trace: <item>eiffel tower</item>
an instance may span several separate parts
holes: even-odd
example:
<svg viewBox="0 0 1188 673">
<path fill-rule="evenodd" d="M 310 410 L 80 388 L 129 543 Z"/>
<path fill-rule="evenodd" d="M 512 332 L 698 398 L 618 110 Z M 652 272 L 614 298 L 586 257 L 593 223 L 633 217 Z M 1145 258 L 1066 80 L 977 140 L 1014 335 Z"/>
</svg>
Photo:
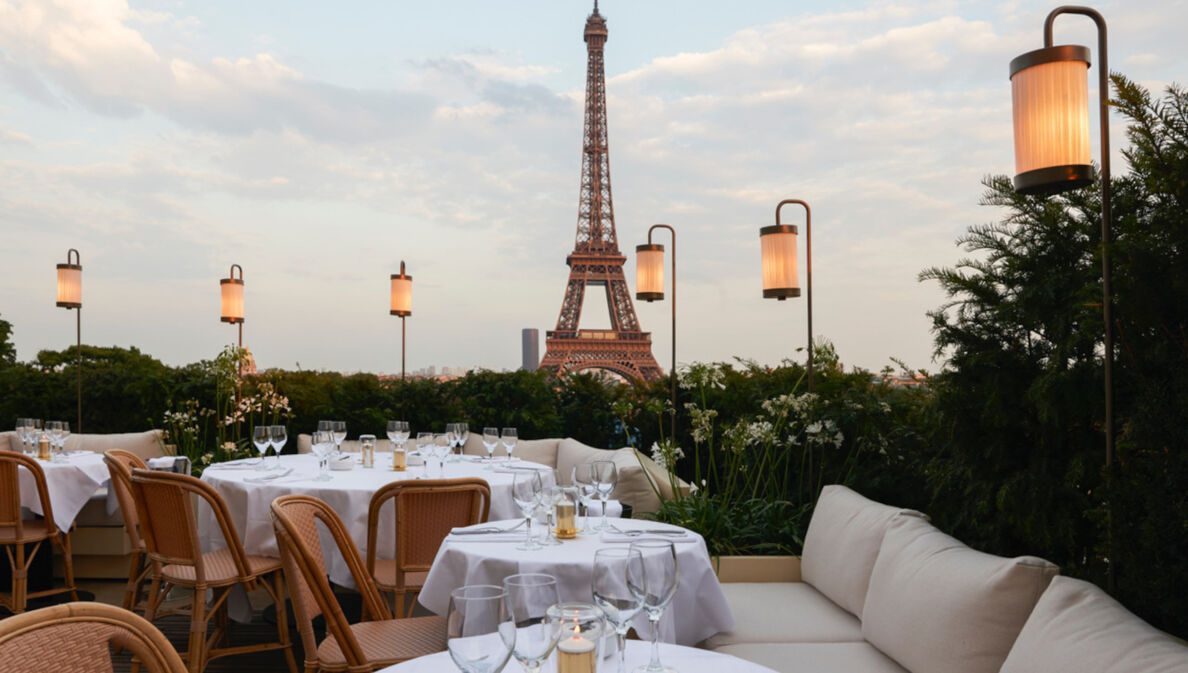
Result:
<svg viewBox="0 0 1188 673">
<path fill-rule="evenodd" d="M 556 329 L 546 333 L 546 353 L 539 367 L 561 373 L 594 369 L 606 370 L 630 380 L 655 380 L 663 375 L 651 351 L 651 334 L 641 331 L 623 271 L 626 258 L 618 248 L 611 193 L 603 54 L 608 33 L 605 19 L 599 14 L 597 0 L 587 20 L 584 33 L 588 56 L 583 143 L 582 174 L 575 249 L 567 258 L 570 273 Z M 605 289 L 611 324 L 611 329 L 579 329 L 585 292 L 588 286 L 600 286 Z"/>
</svg>

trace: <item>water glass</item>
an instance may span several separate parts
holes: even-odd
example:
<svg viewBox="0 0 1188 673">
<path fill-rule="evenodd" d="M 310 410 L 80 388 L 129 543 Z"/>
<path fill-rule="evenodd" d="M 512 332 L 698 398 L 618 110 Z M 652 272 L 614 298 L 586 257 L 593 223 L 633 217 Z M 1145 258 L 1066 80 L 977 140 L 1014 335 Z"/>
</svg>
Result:
<svg viewBox="0 0 1188 673">
<path fill-rule="evenodd" d="M 449 435 L 444 433 L 434 435 L 434 439 L 433 452 L 437 459 L 439 469 L 438 478 L 445 478 L 444 466 L 448 457 L 451 453 L 451 440 Z"/>
<path fill-rule="evenodd" d="M 592 592 L 595 604 L 602 609 L 607 623 L 615 629 L 617 639 L 618 673 L 625 673 L 625 639 L 633 621 L 643 608 L 643 599 L 631 591 L 627 581 L 631 566 L 636 566 L 634 573 L 639 576 L 644 576 L 642 555 L 638 549 L 624 548 L 607 548 L 597 550 L 594 557 L 592 579 Z"/>
<path fill-rule="evenodd" d="M 578 489 L 581 503 L 584 511 L 581 528 L 581 532 L 590 532 L 596 530 L 589 522 L 589 509 L 597 495 L 592 465 L 588 463 L 575 465 L 571 471 L 571 483 Z"/>
<path fill-rule="evenodd" d="M 341 456 L 341 445 L 347 435 L 347 430 L 346 423 L 342 421 L 332 421 L 331 431 L 333 432 L 334 451 L 336 457 Z"/>
<path fill-rule="evenodd" d="M 555 536 L 557 529 L 557 505 L 563 495 L 561 486 L 555 484 L 542 487 L 541 503 L 544 508 L 546 517 L 546 531 L 540 543 L 545 546 L 554 546 L 562 544 Z"/>
<path fill-rule="evenodd" d="M 446 454 L 448 457 L 448 462 L 452 463 L 459 462 L 454 450 L 458 443 L 458 438 L 457 423 L 448 423 L 445 427 L 444 435 L 446 439 Z"/>
<path fill-rule="evenodd" d="M 270 426 L 254 426 L 252 432 L 252 442 L 256 449 L 260 454 L 259 466 L 263 469 L 267 469 L 264 465 L 268 450 L 271 446 L 271 433 Z"/>
<path fill-rule="evenodd" d="M 630 592 L 642 601 L 643 608 L 647 613 L 651 628 L 652 646 L 650 664 L 636 668 L 636 673 L 667 673 L 673 670 L 660 664 L 658 641 L 659 621 L 664 611 L 675 595 L 679 582 L 678 564 L 675 546 L 671 541 L 647 539 L 631 542 L 630 549 L 640 552 L 642 563 L 636 565 L 628 564 L 626 579 Z"/>
<path fill-rule="evenodd" d="M 530 551 L 543 548 L 532 536 L 532 522 L 534 511 L 540 502 L 542 485 L 539 472 L 535 470 L 529 471 L 517 471 L 514 476 L 512 493 L 514 502 L 520 509 L 526 520 L 526 535 L 524 543 L 516 548 L 520 550 Z"/>
<path fill-rule="evenodd" d="M 493 470 L 493 457 L 494 451 L 499 442 L 499 429 L 496 427 L 484 427 L 482 442 L 487 452 L 488 458 L 486 470 Z"/>
<path fill-rule="evenodd" d="M 602 505 L 602 515 L 599 529 L 604 531 L 612 529 L 607 520 L 606 512 L 609 497 L 617 485 L 617 467 L 613 461 L 591 461 L 594 484 Z"/>
<path fill-rule="evenodd" d="M 311 436 L 311 444 L 313 452 L 319 459 L 319 475 L 313 479 L 316 481 L 327 481 L 332 478 L 328 470 L 328 461 L 335 448 L 333 433 L 326 431 L 314 431 Z"/>
<path fill-rule="evenodd" d="M 447 649 L 453 661 L 463 673 L 497 673 L 505 667 L 516 644 L 516 626 L 506 602 L 507 594 L 502 587 L 491 585 L 467 585 L 451 591 L 447 614 Z"/>
<path fill-rule="evenodd" d="M 50 448 L 51 452 L 51 462 L 59 462 L 62 460 L 59 454 L 59 450 L 58 441 L 61 436 L 61 421 L 47 421 L 45 424 L 45 430 L 49 437 Z"/>
<path fill-rule="evenodd" d="M 69 422 L 65 421 L 60 421 L 59 451 L 64 452 L 64 446 L 71 433 Z"/>
<path fill-rule="evenodd" d="M 501 441 L 505 449 L 509 462 L 513 460 L 513 451 L 515 450 L 518 440 L 517 429 L 513 427 L 505 427 L 502 431 Z"/>
<path fill-rule="evenodd" d="M 459 422 L 455 424 L 455 430 L 457 442 L 459 448 L 458 452 L 460 457 L 465 454 L 465 445 L 469 436 L 469 428 L 467 422 Z"/>
<path fill-rule="evenodd" d="M 407 421 L 388 421 L 387 426 L 387 435 L 390 441 L 395 445 L 402 445 L 409 439 L 409 425 Z"/>
<path fill-rule="evenodd" d="M 511 575 L 502 582 L 507 595 L 507 605 L 516 626 L 516 634 L 513 654 L 527 673 L 538 673 L 556 645 L 560 634 L 561 621 L 559 615 L 550 616 L 549 609 L 560 602 L 557 581 L 552 575 L 537 573 Z"/>
<path fill-rule="evenodd" d="M 273 469 L 280 469 L 280 454 L 287 441 L 287 431 L 285 425 L 269 425 L 270 443 L 274 452 L 274 458 Z"/>
</svg>

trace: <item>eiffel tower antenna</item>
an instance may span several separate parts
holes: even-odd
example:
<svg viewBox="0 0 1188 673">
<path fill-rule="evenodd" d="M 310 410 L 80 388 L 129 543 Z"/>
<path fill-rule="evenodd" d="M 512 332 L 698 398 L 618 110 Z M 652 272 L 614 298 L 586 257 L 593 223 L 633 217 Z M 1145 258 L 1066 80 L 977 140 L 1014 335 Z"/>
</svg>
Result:
<svg viewBox="0 0 1188 673">
<path fill-rule="evenodd" d="M 580 195 L 575 249 L 567 258 L 570 272 L 556 329 L 546 333 L 546 353 L 539 367 L 561 373 L 597 369 L 609 371 L 631 380 L 653 380 L 662 377 L 662 372 L 651 351 L 651 334 L 641 331 L 623 271 L 626 258 L 618 248 L 611 192 L 603 53 L 608 34 L 605 19 L 599 14 L 596 0 L 594 10 L 587 20 L 584 33 L 588 56 Z M 579 329 L 586 287 L 604 287 L 610 316 L 611 329 Z"/>
</svg>

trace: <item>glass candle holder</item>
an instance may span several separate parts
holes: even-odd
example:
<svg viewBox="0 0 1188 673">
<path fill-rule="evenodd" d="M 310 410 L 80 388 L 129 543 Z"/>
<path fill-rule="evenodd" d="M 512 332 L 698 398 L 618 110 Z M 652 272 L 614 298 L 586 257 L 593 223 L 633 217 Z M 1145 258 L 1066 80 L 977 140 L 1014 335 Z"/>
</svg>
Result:
<svg viewBox="0 0 1188 673">
<path fill-rule="evenodd" d="M 604 619 L 602 610 L 591 603 L 569 602 L 555 605 L 548 608 L 548 616 L 559 620 L 561 624 L 560 635 L 556 648 L 557 663 L 556 668 L 557 673 L 596 673 L 604 630 Z"/>
<path fill-rule="evenodd" d="M 556 536 L 560 539 L 571 539 L 577 536 L 577 511 L 580 500 L 580 493 L 576 487 L 561 487 L 561 493 L 556 504 Z"/>
<path fill-rule="evenodd" d="M 376 436 L 369 434 L 360 435 L 360 439 L 362 466 L 365 468 L 373 468 L 374 464 L 376 440 Z"/>
</svg>

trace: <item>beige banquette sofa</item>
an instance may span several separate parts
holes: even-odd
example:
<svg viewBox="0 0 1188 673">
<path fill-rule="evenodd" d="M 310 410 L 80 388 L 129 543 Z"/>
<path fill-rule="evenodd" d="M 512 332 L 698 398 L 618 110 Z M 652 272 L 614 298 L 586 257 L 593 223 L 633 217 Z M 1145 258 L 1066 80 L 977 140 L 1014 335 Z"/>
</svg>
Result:
<svg viewBox="0 0 1188 673">
<path fill-rule="evenodd" d="M 572 438 L 519 440 L 513 454 L 522 459 L 557 468 L 562 483 L 570 484 L 573 465 L 599 460 L 611 460 L 617 465 L 618 483 L 612 497 L 631 507 L 635 514 L 644 514 L 658 511 L 661 499 L 670 499 L 674 494 L 666 472 L 649 457 L 630 447 L 615 449 L 602 449 L 588 446 Z M 486 456 L 487 452 L 478 433 L 471 432 L 463 448 L 464 454 Z M 299 453 L 310 453 L 310 435 L 301 433 L 298 437 L 297 448 Z M 385 439 L 377 442 L 377 452 L 391 452 L 392 444 Z M 343 451 L 355 452 L 359 450 L 357 441 L 349 440 L 342 444 Z M 500 444 L 495 451 L 495 457 L 506 456 L 505 450 Z M 686 490 L 689 485 L 679 482 L 676 487 Z M 410 440 L 407 448 L 414 449 L 414 443 Z"/>
<path fill-rule="evenodd" d="M 89 501 L 75 518 L 75 528 L 71 531 L 72 557 L 76 576 L 82 578 L 127 578 L 130 549 L 119 510 L 109 500 L 106 488 L 101 488 Z M 143 432 L 103 434 L 73 434 L 67 438 L 64 449 L 68 451 L 83 450 L 102 453 L 110 449 L 128 450 L 146 460 L 164 455 L 160 429 Z M 22 451 L 21 442 L 15 431 L 0 432 L 0 448 Z"/>
<path fill-rule="evenodd" d="M 736 621 L 733 631 L 712 636 L 701 646 L 753 661 L 785 673 L 1115 673 L 1188 672 L 1188 645 L 1148 625 L 1091 583 L 1059 576 L 1057 566 L 1037 557 L 1004 558 L 976 551 L 934 527 L 923 513 L 876 503 L 843 486 L 825 486 L 806 532 L 800 566 L 801 582 L 743 582 L 722 584 Z"/>
</svg>

